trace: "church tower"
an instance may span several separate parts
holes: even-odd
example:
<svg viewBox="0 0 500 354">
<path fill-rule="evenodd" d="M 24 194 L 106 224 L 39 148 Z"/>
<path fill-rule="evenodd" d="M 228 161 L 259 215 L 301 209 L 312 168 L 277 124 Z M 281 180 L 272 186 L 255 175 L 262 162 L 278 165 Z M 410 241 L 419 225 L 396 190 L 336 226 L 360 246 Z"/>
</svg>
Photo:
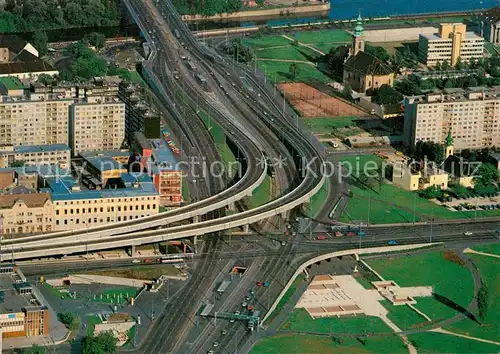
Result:
<svg viewBox="0 0 500 354">
<path fill-rule="evenodd" d="M 451 133 L 451 129 L 450 129 L 446 138 L 445 139 L 445 155 L 444 157 L 445 159 L 454 154 L 454 141 Z"/>
<path fill-rule="evenodd" d="M 363 38 L 364 30 L 362 22 L 361 14 L 359 14 L 357 19 L 355 28 L 353 34 L 353 39 L 351 51 L 351 55 L 353 56 L 357 55 L 360 51 L 364 51 L 365 47 L 365 43 Z"/>
</svg>

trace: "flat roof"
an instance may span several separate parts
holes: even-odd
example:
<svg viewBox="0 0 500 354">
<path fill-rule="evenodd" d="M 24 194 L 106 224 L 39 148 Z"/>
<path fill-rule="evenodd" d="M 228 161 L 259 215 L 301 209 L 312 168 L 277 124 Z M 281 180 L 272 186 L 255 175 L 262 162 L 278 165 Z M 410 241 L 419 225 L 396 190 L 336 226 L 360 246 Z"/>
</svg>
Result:
<svg viewBox="0 0 500 354">
<path fill-rule="evenodd" d="M 451 38 L 443 38 L 438 35 L 438 33 L 435 33 L 431 35 L 420 35 L 423 37 L 429 40 L 447 40 L 451 41 Z M 473 39 L 484 40 L 484 38 L 479 36 L 473 32 L 466 32 L 464 39 Z"/>
<path fill-rule="evenodd" d="M 0 77 L 0 84 L 2 84 L 9 90 L 13 90 L 17 89 L 20 90 L 25 88 L 24 84 L 17 77 L 13 76 L 9 76 L 5 77 Z"/>
<path fill-rule="evenodd" d="M 21 295 L 16 291 L 16 287 L 22 286 L 23 287 L 30 286 L 25 283 L 19 284 L 16 283 L 16 280 L 20 280 L 20 277 L 15 273 L 5 274 L 0 274 L 0 314 L 6 314 L 22 312 L 22 309 L 34 305 L 28 300 L 34 297 L 31 295 Z"/>
<path fill-rule="evenodd" d="M 68 151 L 70 150 L 69 146 L 68 146 L 64 144 L 52 144 L 50 145 L 35 145 L 19 146 L 15 146 L 13 150 L 14 150 L 13 153 L 27 153 L 42 152 L 63 151 Z M 0 154 L 4 152 L 8 153 L 8 151 L 0 151 Z"/>
<path fill-rule="evenodd" d="M 89 190 L 88 189 L 72 190 L 73 187 L 78 185 L 76 179 L 70 176 L 60 177 L 50 177 L 46 179 L 48 187 L 46 188 L 41 188 L 41 191 L 49 192 L 51 194 L 52 200 L 72 200 L 93 199 L 108 198 L 131 197 L 156 196 L 158 193 L 151 178 L 145 174 L 135 177 L 131 174 L 121 174 L 122 179 L 130 187 L 115 189 Z M 137 188 L 131 186 L 137 182 L 138 184 Z"/>
<path fill-rule="evenodd" d="M 96 151 L 81 153 L 80 156 L 82 156 L 85 160 L 85 158 L 102 157 L 126 157 L 130 156 L 130 152 L 127 150 L 105 150 L 101 151 Z"/>
<path fill-rule="evenodd" d="M 158 168 L 163 169 L 176 170 L 177 161 L 172 152 L 164 140 L 160 139 L 152 139 L 151 142 L 153 148 L 152 153 L 153 158 L 155 162 L 158 166 Z"/>
<path fill-rule="evenodd" d="M 111 157 L 107 156 L 100 156 L 98 157 L 84 157 L 85 160 L 96 169 L 102 172 L 116 170 L 124 170 L 125 168 L 124 166 Z"/>
</svg>

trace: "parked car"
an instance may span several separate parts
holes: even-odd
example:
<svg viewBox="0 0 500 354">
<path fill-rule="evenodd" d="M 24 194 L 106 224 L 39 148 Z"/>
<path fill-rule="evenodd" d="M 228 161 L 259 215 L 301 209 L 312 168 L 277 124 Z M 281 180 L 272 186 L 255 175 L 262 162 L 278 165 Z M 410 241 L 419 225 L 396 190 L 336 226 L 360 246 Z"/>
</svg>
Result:
<svg viewBox="0 0 500 354">
<path fill-rule="evenodd" d="M 133 259 L 135 260 L 132 260 L 132 263 L 136 264 L 137 263 L 141 263 L 141 261 L 137 259 Z"/>
<path fill-rule="evenodd" d="M 344 235 L 340 232 L 340 231 L 336 231 L 335 233 L 335 237 L 340 237 Z"/>
<path fill-rule="evenodd" d="M 464 232 L 465 237 L 466 236 L 470 236 L 474 234 L 471 232 Z"/>
<path fill-rule="evenodd" d="M 355 232 L 351 231 L 346 233 L 347 236 L 352 236 L 350 237 L 355 236 L 358 234 Z"/>
<path fill-rule="evenodd" d="M 397 245 L 397 241 L 393 240 L 389 240 L 391 241 L 388 241 L 388 245 Z"/>
<path fill-rule="evenodd" d="M 319 240 L 325 240 L 326 238 L 326 236 L 322 235 L 319 236 L 318 235 L 316 239 Z"/>
</svg>

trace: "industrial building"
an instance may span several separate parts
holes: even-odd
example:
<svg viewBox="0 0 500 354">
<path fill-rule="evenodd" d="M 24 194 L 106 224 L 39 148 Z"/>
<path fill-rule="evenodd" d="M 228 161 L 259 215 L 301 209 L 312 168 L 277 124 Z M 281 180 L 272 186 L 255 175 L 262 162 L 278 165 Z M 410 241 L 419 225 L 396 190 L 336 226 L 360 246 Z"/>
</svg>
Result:
<svg viewBox="0 0 500 354">
<path fill-rule="evenodd" d="M 428 66 L 433 66 L 439 63 L 447 62 L 450 66 L 455 66 L 459 58 L 464 62 L 468 62 L 472 60 L 477 60 L 483 57 L 484 47 L 484 39 L 472 32 L 466 32 L 466 24 L 458 23 L 451 23 L 449 24 L 440 24 L 439 32 L 430 36 L 421 34 L 419 37 L 419 59 Z"/>
<path fill-rule="evenodd" d="M 0 327 L 3 338 L 46 335 L 49 335 L 49 319 L 48 308 L 42 303 L 41 298 L 37 291 L 26 279 L 16 265 L 3 263 L 0 267 L 0 292 L 2 295 L 2 300 L 0 303 Z"/>
<path fill-rule="evenodd" d="M 496 146 L 500 146 L 500 88 L 474 88 L 469 90 L 455 89 L 446 90 L 442 93 L 408 97 L 405 100 L 404 138 L 406 147 L 412 151 L 418 141 L 430 141 L 436 143 L 442 143 L 450 131 L 454 142 L 455 150 L 472 149 L 478 149 Z"/>
<path fill-rule="evenodd" d="M 50 145 L 26 146 L 0 146 L 0 168 L 8 167 L 15 162 L 24 162 L 24 165 L 57 164 L 61 165 L 63 168 L 69 166 L 71 159 L 71 151 L 68 145 L 62 144 L 54 144 Z"/>
</svg>

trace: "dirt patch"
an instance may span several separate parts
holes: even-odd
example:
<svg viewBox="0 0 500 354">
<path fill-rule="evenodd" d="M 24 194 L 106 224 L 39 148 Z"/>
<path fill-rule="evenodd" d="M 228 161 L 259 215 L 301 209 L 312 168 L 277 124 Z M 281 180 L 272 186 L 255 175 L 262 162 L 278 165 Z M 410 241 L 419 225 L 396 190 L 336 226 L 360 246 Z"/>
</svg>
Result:
<svg viewBox="0 0 500 354">
<path fill-rule="evenodd" d="M 301 83 L 289 83 L 277 85 L 282 92 L 285 92 L 286 97 L 296 110 L 300 112 L 304 118 L 318 117 L 365 116 L 369 115 L 367 113 L 344 100 L 337 97 L 332 97 L 308 85 Z"/>
</svg>

